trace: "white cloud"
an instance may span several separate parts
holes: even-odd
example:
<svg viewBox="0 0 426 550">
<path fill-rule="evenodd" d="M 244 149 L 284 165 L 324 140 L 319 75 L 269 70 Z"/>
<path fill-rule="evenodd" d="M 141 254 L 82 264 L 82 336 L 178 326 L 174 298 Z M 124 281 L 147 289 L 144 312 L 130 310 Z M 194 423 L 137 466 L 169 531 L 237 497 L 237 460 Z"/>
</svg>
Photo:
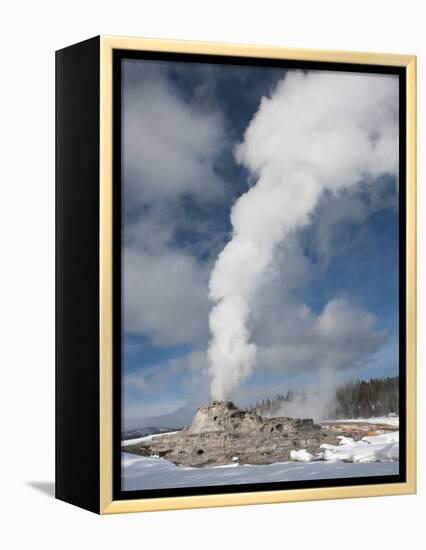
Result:
<svg viewBox="0 0 426 550">
<path fill-rule="evenodd" d="M 132 388 L 147 393 L 154 393 L 158 394 L 159 390 L 164 390 L 167 386 L 174 387 L 176 376 L 183 372 L 186 367 L 186 363 L 180 358 L 171 358 L 164 363 L 156 364 L 144 367 L 125 376 L 124 380 L 126 389 Z"/>
<path fill-rule="evenodd" d="M 167 251 L 173 241 L 175 230 L 175 218 L 170 216 L 170 211 L 159 208 L 150 208 L 148 212 L 144 213 L 132 220 L 132 222 L 128 221 L 125 225 L 123 233 L 125 246 L 136 250 L 144 250 L 148 252 L 159 254 Z"/>
<path fill-rule="evenodd" d="M 147 202 L 153 200 L 174 199 L 188 193 L 196 193 L 199 199 L 217 198 L 223 192 L 223 183 L 214 170 L 214 163 L 226 142 L 222 115 L 216 110 L 200 108 L 195 101 L 185 101 L 161 71 L 146 71 L 145 77 L 137 66 L 139 77 L 136 82 L 128 78 L 123 91 L 123 170 L 127 200 L 133 203 Z M 135 65 L 129 64 L 126 70 L 131 72 Z"/>
<path fill-rule="evenodd" d="M 206 229 L 204 220 L 188 220 L 187 214 L 182 208 L 181 199 L 191 193 L 198 203 L 219 199 L 223 192 L 223 181 L 216 173 L 214 165 L 226 142 L 222 115 L 211 102 L 203 106 L 199 97 L 201 92 L 195 89 L 192 97 L 185 97 L 171 82 L 165 69 L 158 63 L 128 61 L 125 65 L 123 96 L 123 165 L 124 199 L 123 301 L 124 331 L 149 335 L 155 345 L 195 344 L 208 336 L 207 319 L 208 314 L 207 283 L 209 267 L 198 261 L 197 254 L 206 256 L 205 250 L 195 251 L 196 242 L 186 249 L 185 245 L 176 243 L 176 233 L 190 225 L 191 232 L 205 235 Z"/>
<path fill-rule="evenodd" d="M 288 306 L 273 328 L 269 322 L 265 330 L 258 330 L 259 347 L 258 368 L 288 372 L 338 371 L 363 366 L 387 339 L 386 331 L 376 330 L 376 318 L 368 312 L 352 305 L 346 299 L 336 298 L 327 303 L 321 313 L 316 316 L 305 306 Z M 259 318 L 256 323 L 263 323 Z"/>
<path fill-rule="evenodd" d="M 207 288 L 208 268 L 204 268 L 192 257 L 181 252 L 169 250 L 157 256 L 140 250 L 125 249 L 123 257 L 124 309 L 124 331 L 131 333 L 143 333 L 149 335 L 156 345 L 170 345 L 196 342 L 206 338 L 208 330 L 207 324 L 208 312 Z"/>
</svg>

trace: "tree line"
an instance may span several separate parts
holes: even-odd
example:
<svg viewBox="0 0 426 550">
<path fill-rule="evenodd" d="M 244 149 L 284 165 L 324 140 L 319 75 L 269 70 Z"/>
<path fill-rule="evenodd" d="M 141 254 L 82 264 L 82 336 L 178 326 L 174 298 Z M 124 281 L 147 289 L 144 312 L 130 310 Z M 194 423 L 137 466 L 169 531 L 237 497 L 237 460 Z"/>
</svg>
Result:
<svg viewBox="0 0 426 550">
<path fill-rule="evenodd" d="M 330 414 L 335 417 L 349 418 L 378 416 L 382 416 L 392 414 L 399 414 L 399 376 L 394 377 L 373 378 L 367 381 L 361 380 L 351 381 L 337 388 L 334 402 L 331 407 Z"/>
<path fill-rule="evenodd" d="M 386 416 L 393 413 L 399 415 L 399 376 L 392 377 L 372 378 L 368 380 L 352 380 L 338 386 L 335 391 L 333 396 L 328 398 L 328 402 L 324 404 L 323 414 L 324 418 L 349 418 Z M 285 415 L 287 406 L 297 400 L 301 406 L 310 399 L 309 392 L 288 390 L 285 394 L 277 394 L 275 398 L 263 399 L 250 406 L 248 410 L 265 417 Z"/>
</svg>

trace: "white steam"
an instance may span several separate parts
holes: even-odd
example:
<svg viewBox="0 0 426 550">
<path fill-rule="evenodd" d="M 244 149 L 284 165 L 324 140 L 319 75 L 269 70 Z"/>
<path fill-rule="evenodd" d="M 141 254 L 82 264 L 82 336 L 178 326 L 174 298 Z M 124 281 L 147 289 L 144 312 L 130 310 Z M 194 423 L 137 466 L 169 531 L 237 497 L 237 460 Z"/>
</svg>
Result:
<svg viewBox="0 0 426 550">
<path fill-rule="evenodd" d="M 273 416 L 286 416 L 296 418 L 312 418 L 315 422 L 319 422 L 323 421 L 329 417 L 330 411 L 335 402 L 337 382 L 333 371 L 319 372 L 317 379 L 318 384 L 314 388 L 310 387 L 306 389 L 303 393 L 296 393 L 293 399 L 287 402 L 283 403 L 282 407 Z"/>
<path fill-rule="evenodd" d="M 309 224 L 311 215 L 325 191 L 335 193 L 386 174 L 397 175 L 398 161 L 398 86 L 396 77 L 377 75 L 296 71 L 287 73 L 270 98 L 262 98 L 259 108 L 247 128 L 243 143 L 237 147 L 236 158 L 254 177 L 256 184 L 237 200 L 231 211 L 232 238 L 219 255 L 210 277 L 209 296 L 213 304 L 209 319 L 211 335 L 208 352 L 212 398 L 224 400 L 252 372 L 256 364 L 257 346 L 251 342 L 250 310 L 254 295 L 264 273 L 273 263 L 277 245 L 293 231 Z"/>
</svg>

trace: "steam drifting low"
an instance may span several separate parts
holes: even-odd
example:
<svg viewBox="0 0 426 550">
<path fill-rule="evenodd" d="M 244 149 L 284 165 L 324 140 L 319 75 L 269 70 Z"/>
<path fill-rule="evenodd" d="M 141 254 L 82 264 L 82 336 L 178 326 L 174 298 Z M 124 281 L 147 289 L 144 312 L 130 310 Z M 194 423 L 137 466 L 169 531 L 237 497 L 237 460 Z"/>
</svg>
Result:
<svg viewBox="0 0 426 550">
<path fill-rule="evenodd" d="M 236 159 L 249 170 L 256 183 L 234 203 L 231 214 L 232 237 L 220 254 L 210 275 L 209 297 L 213 304 L 209 319 L 211 337 L 208 351 L 209 371 L 211 379 L 211 394 L 214 399 L 225 399 L 256 367 L 257 347 L 251 340 L 250 321 L 251 306 L 257 288 L 265 271 L 273 265 L 276 248 L 291 232 L 308 225 L 312 214 L 324 192 L 336 194 L 345 189 L 356 186 L 363 182 L 370 183 L 382 175 L 398 175 L 398 80 L 390 76 L 360 74 L 290 71 L 278 85 L 270 98 L 263 98 L 245 133 L 244 140 L 236 149 Z"/>
</svg>

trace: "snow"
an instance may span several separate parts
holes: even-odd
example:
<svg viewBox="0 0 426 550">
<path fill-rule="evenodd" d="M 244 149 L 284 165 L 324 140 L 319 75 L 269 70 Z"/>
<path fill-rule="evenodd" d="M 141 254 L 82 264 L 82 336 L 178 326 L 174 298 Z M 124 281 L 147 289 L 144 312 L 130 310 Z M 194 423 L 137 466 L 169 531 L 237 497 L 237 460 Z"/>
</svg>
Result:
<svg viewBox="0 0 426 550">
<path fill-rule="evenodd" d="M 235 462 L 225 466 L 197 468 L 179 467 L 162 458 L 144 457 L 127 453 L 122 453 L 122 489 L 127 491 L 165 488 L 188 487 L 199 487 L 217 485 L 276 482 L 281 481 L 313 480 L 352 477 L 361 477 L 391 475 L 397 475 L 399 471 L 399 463 L 395 461 L 368 463 L 347 463 L 339 461 L 319 461 L 303 463 L 297 462 L 278 463 L 270 465 L 239 465 Z"/>
<path fill-rule="evenodd" d="M 341 478 L 395 475 L 399 474 L 399 432 L 395 431 L 373 436 L 365 436 L 359 441 L 346 437 L 340 436 L 340 445 L 323 444 L 321 452 L 314 455 L 303 449 L 291 451 L 291 462 L 276 463 L 269 465 L 241 465 L 237 457 L 233 457 L 232 463 L 222 466 L 197 468 L 189 467 L 179 467 L 160 457 L 145 457 L 122 452 L 122 489 L 127 491 L 185 487 L 199 487 L 217 485 L 256 483 L 264 483 L 282 481 L 316 480 Z M 137 439 L 122 441 L 123 447 L 140 441 L 147 441 L 165 434 L 157 434 Z M 399 418 L 388 418 L 393 422 Z M 379 423 L 378 419 L 373 421 Z"/>
<path fill-rule="evenodd" d="M 324 452 L 314 456 L 305 450 L 292 451 L 291 456 L 292 461 L 307 462 L 322 460 L 330 462 L 341 461 L 356 463 L 367 463 L 387 461 L 399 461 L 399 432 L 392 432 L 374 436 L 367 436 L 356 442 L 352 438 L 340 436 L 340 443 L 338 446 L 327 444 L 320 445 Z"/>
<path fill-rule="evenodd" d="M 320 453 L 316 455 L 313 455 L 304 449 L 300 449 L 302 450 L 292 450 L 290 454 L 290 456 L 291 460 L 295 461 L 304 462 L 309 462 L 317 460 L 322 460 L 323 458 L 323 453 Z"/>
<path fill-rule="evenodd" d="M 120 443 L 122 447 L 131 445 L 136 444 L 142 442 L 148 442 L 155 438 L 160 437 L 164 435 L 172 435 L 178 433 L 177 431 L 173 431 L 171 432 L 167 432 L 145 436 L 138 438 L 128 440 L 124 440 Z"/>
<path fill-rule="evenodd" d="M 384 417 L 357 418 L 347 419 L 349 418 L 339 419 L 334 419 L 321 421 L 324 423 L 334 423 L 338 424 L 345 423 L 356 423 L 379 424 L 385 424 L 397 427 L 399 426 L 399 416 L 382 416 Z"/>
</svg>

